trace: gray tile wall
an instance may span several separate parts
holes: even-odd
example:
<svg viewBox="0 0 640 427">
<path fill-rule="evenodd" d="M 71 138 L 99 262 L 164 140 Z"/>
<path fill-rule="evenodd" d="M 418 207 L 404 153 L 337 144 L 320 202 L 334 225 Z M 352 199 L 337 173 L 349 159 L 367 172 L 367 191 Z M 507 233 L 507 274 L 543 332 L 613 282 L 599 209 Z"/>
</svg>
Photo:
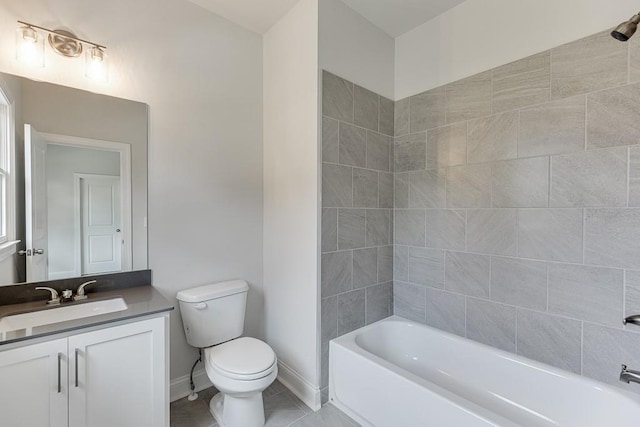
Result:
<svg viewBox="0 0 640 427">
<path fill-rule="evenodd" d="M 394 102 L 328 72 L 323 72 L 322 161 L 322 220 L 321 305 L 322 387 L 328 386 L 328 344 L 331 339 L 391 315 L 393 308 L 393 221 L 394 187 L 393 166 Z M 430 192 L 413 198 L 423 204 L 445 203 L 444 186 L 442 191 Z M 436 178 L 430 172 L 415 178 L 416 184 Z M 406 146 L 416 143 L 408 140 Z M 419 188 L 429 188 L 424 184 Z M 420 108 L 425 109 L 424 101 Z"/>
<path fill-rule="evenodd" d="M 640 144 L 640 91 L 640 42 L 625 44 L 612 40 L 607 31 L 396 102 L 393 159 L 394 182 L 393 301 L 396 314 L 508 351 L 638 392 L 638 386 L 625 386 L 617 380 L 622 362 L 640 370 L 640 326 L 622 326 L 622 316 L 640 313 Z M 327 169 L 332 175 L 329 184 L 337 189 L 326 199 L 351 203 L 349 173 L 344 171 L 344 185 L 332 185 L 343 173 Z M 351 259 L 346 255 L 342 272 L 331 272 L 336 282 L 326 286 L 334 293 L 351 291 L 354 286 L 348 279 Z M 353 105 L 347 93 L 328 106 Z M 348 83 L 331 83 L 331 87 L 351 89 Z M 360 307 L 359 325 L 364 323 L 364 308 Z M 328 228 L 327 237 L 335 240 L 335 230 Z M 365 298 L 363 292 L 349 299 Z"/>
</svg>

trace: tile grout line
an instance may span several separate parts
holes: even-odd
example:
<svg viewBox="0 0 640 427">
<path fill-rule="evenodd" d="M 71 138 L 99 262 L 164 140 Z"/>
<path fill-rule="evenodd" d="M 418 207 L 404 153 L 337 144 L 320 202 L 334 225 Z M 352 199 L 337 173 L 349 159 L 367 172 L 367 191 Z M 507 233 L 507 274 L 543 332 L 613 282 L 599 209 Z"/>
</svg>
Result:
<svg viewBox="0 0 640 427">
<path fill-rule="evenodd" d="M 515 335 L 514 339 L 515 339 L 514 345 L 515 349 L 515 354 L 518 354 L 518 311 L 519 313 L 518 307 L 516 307 L 515 312 Z"/>
<path fill-rule="evenodd" d="M 539 314 L 548 317 L 563 319 L 579 322 L 583 322 L 609 329 L 616 331 L 621 331 L 630 333 L 634 335 L 640 335 L 640 332 L 629 330 L 609 324 L 591 320 L 574 317 L 560 313 L 541 311 L 543 310 L 526 307 L 490 300 L 485 297 L 473 296 L 470 295 L 443 289 L 427 285 L 422 285 L 413 283 L 406 281 L 398 280 L 397 282 L 400 284 L 408 285 L 415 288 L 422 289 L 426 289 L 444 292 L 461 297 L 472 299 L 514 309 L 524 310 Z"/>
<path fill-rule="evenodd" d="M 631 83 L 623 83 L 585 92 L 581 92 L 548 100 L 549 101 L 538 102 L 520 107 L 515 108 L 501 112 L 498 112 L 494 114 L 484 115 L 476 117 L 463 119 L 443 125 L 416 132 L 410 132 L 404 135 L 397 135 L 400 136 L 406 136 L 451 126 L 469 121 L 474 121 L 482 119 L 487 119 L 507 113 L 514 113 L 517 111 L 525 110 L 537 107 L 541 107 L 552 103 L 577 97 L 601 93 L 615 89 L 620 89 L 637 84 L 637 82 Z M 327 117 L 331 118 L 333 117 L 327 116 Z"/>
<path fill-rule="evenodd" d="M 368 290 L 367 292 L 368 287 L 366 287 L 363 289 L 364 295 L 364 318 L 364 325 L 368 324 L 367 323 L 367 303 L 368 297 L 367 299 Z M 378 285 L 373 285 L 376 286 Z"/>
<path fill-rule="evenodd" d="M 381 133 L 380 129 L 381 105 L 380 99 L 380 95 L 377 95 L 377 132 L 380 133 Z M 355 104 L 354 107 L 355 109 Z"/>
<path fill-rule="evenodd" d="M 631 148 L 627 146 L 627 154 L 626 175 L 626 207 L 630 207 L 630 181 L 631 159 Z"/>
<path fill-rule="evenodd" d="M 339 326 L 339 319 L 338 306 L 339 308 L 338 301 L 338 295 L 336 295 L 335 298 L 335 314 L 336 312 L 335 321 L 335 326 L 336 336 L 338 336 Z"/>
<path fill-rule="evenodd" d="M 519 244 L 520 246 L 519 236 L 520 222 L 519 224 L 520 218 L 520 208 L 516 208 L 515 211 L 515 228 L 514 232 L 515 238 L 515 252 L 517 258 L 518 256 L 520 251 Z"/>
<path fill-rule="evenodd" d="M 580 262 L 560 261 L 552 259 L 546 259 L 526 257 L 522 257 L 515 255 L 507 255 L 495 253 L 471 251 L 465 250 L 448 249 L 440 247 L 426 246 L 417 246 L 404 243 L 400 243 L 396 245 L 409 248 L 410 247 L 421 249 L 444 250 L 453 253 L 457 253 L 489 257 L 491 256 L 503 258 L 511 260 L 529 261 L 536 262 L 545 262 L 551 265 L 561 265 L 579 267 L 591 267 L 603 269 L 621 271 L 626 268 L 621 267 L 614 267 L 598 264 L 585 264 Z M 350 252 L 354 249 L 347 249 L 338 251 L 324 253 L 327 254 L 342 252 Z M 362 249 L 371 249 L 369 248 L 359 248 Z M 627 209 L 622 207 L 618 209 Z"/>
<path fill-rule="evenodd" d="M 623 279 L 622 300 L 622 315 L 624 319 L 627 315 L 626 306 L 626 301 L 627 285 L 626 287 L 627 281 L 627 270 L 623 270 Z M 626 330 L 626 326 L 624 329 Z"/>
<path fill-rule="evenodd" d="M 414 97 L 409 97 L 408 102 L 408 108 L 407 127 L 408 127 L 406 136 L 407 135 L 411 135 L 411 112 L 412 108 L 411 107 L 412 104 L 411 99 Z M 395 129 L 394 132 L 395 134 Z"/>
<path fill-rule="evenodd" d="M 465 208 L 464 210 L 465 220 L 465 240 L 464 251 L 467 252 L 468 252 L 468 218 L 469 217 L 468 210 L 470 210 Z"/>
<path fill-rule="evenodd" d="M 551 189 L 552 183 L 552 167 L 551 154 L 548 158 L 548 185 L 547 192 L 548 190 L 547 199 L 547 208 L 551 209 L 551 195 L 552 187 Z"/>
<path fill-rule="evenodd" d="M 519 145 L 521 129 L 521 109 L 517 110 L 517 120 L 516 141 L 516 159 L 520 158 L 519 154 Z"/>
<path fill-rule="evenodd" d="M 588 94 L 584 94 L 584 142 L 583 151 L 588 151 L 588 110 L 589 104 L 588 100 L 589 94 L 587 93 Z"/>
<path fill-rule="evenodd" d="M 549 49 L 549 102 L 553 101 L 552 95 L 553 75 L 553 49 Z"/>
<path fill-rule="evenodd" d="M 443 290 L 445 291 L 449 290 L 447 288 L 447 280 L 446 276 L 447 268 L 447 259 L 449 252 L 448 250 L 444 250 L 443 270 Z"/>
<path fill-rule="evenodd" d="M 349 82 L 351 83 L 352 105 L 352 122 L 355 126 L 355 85 L 353 82 Z"/>
<path fill-rule="evenodd" d="M 412 208 L 397 208 L 396 211 L 415 211 L 419 210 L 434 211 L 458 211 L 467 209 L 477 211 L 506 210 L 517 210 L 515 209 L 537 211 L 558 210 L 565 211 L 582 209 L 584 208 L 598 210 L 624 210 L 631 209 L 635 210 L 640 209 L 639 207 L 631 206 L 628 208 L 622 205 L 609 207 L 590 205 L 588 206 L 553 206 L 549 208 L 543 206 L 533 207 L 518 207 L 514 206 L 502 207 L 459 207 L 437 208 L 426 208 L 422 207 Z M 326 206 L 322 208 L 329 209 L 375 210 L 379 208 L 350 208 L 346 207 L 342 208 L 336 207 Z"/>
<path fill-rule="evenodd" d="M 549 310 L 549 302 L 550 286 L 549 279 L 550 271 L 550 267 L 549 263 L 546 263 L 546 308 L 545 310 L 548 314 Z"/>
<path fill-rule="evenodd" d="M 468 297 L 466 296 L 464 296 L 464 314 L 465 334 L 465 338 L 467 338 L 468 337 L 467 324 L 468 303 Z"/>
<path fill-rule="evenodd" d="M 628 43 L 626 47 L 627 49 L 627 84 L 631 84 L 631 43 Z"/>
<path fill-rule="evenodd" d="M 580 348 L 580 371 L 581 375 L 584 375 L 584 321 L 580 321 L 581 327 Z"/>
<path fill-rule="evenodd" d="M 489 294 L 488 299 L 492 301 L 492 286 L 493 288 L 492 279 L 492 272 L 493 262 L 495 257 L 494 256 L 490 256 L 489 259 Z"/>
<path fill-rule="evenodd" d="M 329 116 L 322 116 L 323 119 L 327 119 L 340 122 L 341 123 L 347 126 L 355 128 L 363 131 L 368 132 L 389 138 L 395 138 L 394 136 L 379 132 L 373 129 L 361 126 L 354 123 L 351 123 L 340 120 L 340 119 Z M 423 133 L 421 132 L 416 132 L 419 133 Z"/>
<path fill-rule="evenodd" d="M 427 309 L 428 303 L 427 290 L 425 287 L 424 304 L 424 308 L 425 306 L 424 313 L 424 323 L 427 324 Z"/>
<path fill-rule="evenodd" d="M 581 265 L 586 265 L 586 213 L 586 209 L 582 207 L 582 260 Z"/>
<path fill-rule="evenodd" d="M 606 147 L 602 147 L 587 149 L 584 147 L 580 150 L 555 153 L 549 153 L 537 154 L 524 157 L 516 157 L 494 160 L 490 160 L 460 164 L 436 168 L 421 169 L 397 171 L 392 173 L 406 173 L 424 171 L 433 171 L 439 169 L 460 167 L 467 166 L 474 166 L 489 165 L 499 163 L 516 162 L 514 161 L 537 159 L 544 157 L 556 158 L 559 157 L 567 157 L 583 155 L 590 153 L 596 153 L 606 151 L 613 151 L 628 148 L 640 147 L 640 143 L 635 143 Z M 327 163 L 332 165 L 345 166 L 349 166 L 358 169 L 368 170 L 374 172 L 387 172 L 387 171 L 376 169 L 372 169 L 345 164 L 323 161 L 323 163 Z M 586 146 L 586 141 L 583 145 Z"/>
</svg>

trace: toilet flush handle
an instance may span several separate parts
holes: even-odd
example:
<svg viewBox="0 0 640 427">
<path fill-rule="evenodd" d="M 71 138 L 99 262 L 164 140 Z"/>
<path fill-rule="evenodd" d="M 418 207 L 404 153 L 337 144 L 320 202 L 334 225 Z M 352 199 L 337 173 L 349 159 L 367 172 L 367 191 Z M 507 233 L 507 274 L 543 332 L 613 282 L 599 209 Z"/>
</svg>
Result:
<svg viewBox="0 0 640 427">
<path fill-rule="evenodd" d="M 203 310 L 207 308 L 207 304 L 205 302 L 201 302 L 194 305 L 194 308 L 198 310 Z"/>
</svg>

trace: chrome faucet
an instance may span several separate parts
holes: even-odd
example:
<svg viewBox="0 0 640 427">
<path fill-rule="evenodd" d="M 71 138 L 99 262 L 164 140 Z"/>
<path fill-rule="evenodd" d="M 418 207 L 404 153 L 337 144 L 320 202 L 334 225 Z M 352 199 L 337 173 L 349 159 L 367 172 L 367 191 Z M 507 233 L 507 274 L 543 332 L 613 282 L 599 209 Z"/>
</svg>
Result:
<svg viewBox="0 0 640 427">
<path fill-rule="evenodd" d="M 60 304 L 60 297 L 57 290 L 50 287 L 37 287 L 34 289 L 39 290 L 46 290 L 50 292 L 51 294 L 51 298 L 47 302 L 48 305 L 55 305 Z"/>
<path fill-rule="evenodd" d="M 87 299 L 87 297 L 84 288 L 89 285 L 97 282 L 96 280 L 92 280 L 81 284 L 78 288 L 76 292 L 76 295 L 73 297 L 74 301 L 82 300 Z"/>
<path fill-rule="evenodd" d="M 626 365 L 623 364 L 619 379 L 623 382 L 630 384 L 631 382 L 638 383 L 640 384 L 640 371 L 630 370 L 628 370 Z"/>
</svg>

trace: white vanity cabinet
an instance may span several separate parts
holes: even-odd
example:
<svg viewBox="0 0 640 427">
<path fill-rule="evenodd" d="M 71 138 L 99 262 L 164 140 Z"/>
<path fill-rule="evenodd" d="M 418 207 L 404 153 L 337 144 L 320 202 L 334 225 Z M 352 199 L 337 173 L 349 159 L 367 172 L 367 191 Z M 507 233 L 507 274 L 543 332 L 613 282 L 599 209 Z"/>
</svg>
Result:
<svg viewBox="0 0 640 427">
<path fill-rule="evenodd" d="M 152 427 L 165 425 L 166 393 L 164 334 L 164 319 L 158 318 L 81 334 L 69 337 L 69 427 L 106 427 L 147 426 Z"/>
<path fill-rule="evenodd" d="M 65 338 L 4 351 L 0 351 L 0 425 L 16 427 L 31 427 L 35 426 L 50 427 L 64 427 L 68 426 L 67 371 L 67 339 Z"/>
<path fill-rule="evenodd" d="M 15 427 L 52 426 L 59 427 L 146 427 L 169 426 L 167 323 L 168 317 L 164 316 L 90 331 L 47 342 L 30 345 L 0 352 L 0 424 Z"/>
</svg>

